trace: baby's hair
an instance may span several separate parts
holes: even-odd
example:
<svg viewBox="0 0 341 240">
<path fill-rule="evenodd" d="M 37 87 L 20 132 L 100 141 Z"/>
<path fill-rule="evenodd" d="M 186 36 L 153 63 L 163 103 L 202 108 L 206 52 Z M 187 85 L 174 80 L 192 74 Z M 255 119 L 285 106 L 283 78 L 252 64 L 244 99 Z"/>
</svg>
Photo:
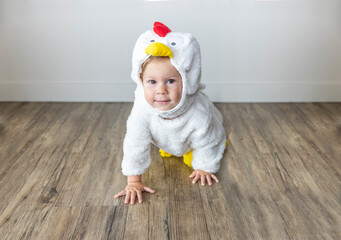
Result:
<svg viewBox="0 0 341 240">
<path fill-rule="evenodd" d="M 156 59 L 169 58 L 168 56 L 151 56 L 141 65 L 141 69 L 140 78 L 143 82 L 143 75 L 147 65 L 151 62 Z"/>
</svg>

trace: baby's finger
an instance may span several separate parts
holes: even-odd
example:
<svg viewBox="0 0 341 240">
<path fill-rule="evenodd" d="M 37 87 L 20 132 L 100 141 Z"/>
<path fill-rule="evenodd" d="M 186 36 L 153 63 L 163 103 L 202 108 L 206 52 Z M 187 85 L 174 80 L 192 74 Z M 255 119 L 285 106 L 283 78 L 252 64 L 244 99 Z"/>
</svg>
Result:
<svg viewBox="0 0 341 240">
<path fill-rule="evenodd" d="M 126 192 L 124 189 L 123 191 L 122 191 L 114 196 L 114 198 L 116 198 L 126 195 L 125 191 Z"/>
<path fill-rule="evenodd" d="M 212 181 L 210 175 L 207 175 L 206 178 L 209 185 L 212 185 Z"/>
<path fill-rule="evenodd" d="M 195 175 L 196 174 L 194 170 L 193 172 L 189 177 L 189 178 L 193 178 Z"/>
<path fill-rule="evenodd" d="M 139 191 L 138 190 L 137 195 L 139 203 L 142 203 L 142 193 L 143 192 Z"/>
<path fill-rule="evenodd" d="M 130 199 L 131 193 L 129 190 L 126 194 L 125 201 L 126 204 L 128 204 Z"/>
<path fill-rule="evenodd" d="M 200 176 L 198 173 L 193 180 L 192 183 L 195 183 L 199 180 Z"/>
<path fill-rule="evenodd" d="M 218 184 L 219 180 L 214 174 L 211 174 L 211 176 Z"/>
<path fill-rule="evenodd" d="M 135 203 L 136 193 L 134 190 L 131 195 L 131 200 L 130 198 L 131 202 L 130 202 L 133 206 Z"/>
<path fill-rule="evenodd" d="M 204 187 L 205 183 L 205 176 L 203 175 L 201 175 L 201 185 L 203 185 Z"/>
<path fill-rule="evenodd" d="M 145 185 L 144 190 L 150 193 L 155 193 L 155 190 L 152 189 L 146 186 Z"/>
</svg>

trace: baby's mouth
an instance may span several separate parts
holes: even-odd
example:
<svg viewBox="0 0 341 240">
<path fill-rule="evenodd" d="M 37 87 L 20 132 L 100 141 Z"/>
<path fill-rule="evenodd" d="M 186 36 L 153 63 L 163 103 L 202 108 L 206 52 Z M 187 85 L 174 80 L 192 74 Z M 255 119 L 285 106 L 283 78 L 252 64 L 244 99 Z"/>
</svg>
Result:
<svg viewBox="0 0 341 240">
<path fill-rule="evenodd" d="M 170 100 L 156 100 L 154 101 L 158 104 L 166 104 L 170 102 Z"/>
</svg>

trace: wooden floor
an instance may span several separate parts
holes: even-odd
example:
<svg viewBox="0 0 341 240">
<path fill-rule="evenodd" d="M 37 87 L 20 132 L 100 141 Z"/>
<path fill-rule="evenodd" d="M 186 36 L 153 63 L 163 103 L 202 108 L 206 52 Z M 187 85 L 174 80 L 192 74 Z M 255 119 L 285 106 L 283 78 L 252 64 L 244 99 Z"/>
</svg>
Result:
<svg viewBox="0 0 341 240">
<path fill-rule="evenodd" d="M 114 195 L 124 188 L 126 179 L 121 173 L 122 145 L 125 133 L 125 123 L 132 107 L 132 103 L 0 103 L 0 239 L 92 239 L 152 239 L 242 239 L 341 239 L 341 103 L 301 104 L 215 104 L 224 115 L 224 125 L 231 144 L 224 156 L 218 176 L 221 182 L 212 186 L 193 185 L 188 176 L 192 171 L 176 157 L 161 159 L 156 148 L 152 147 L 152 163 L 149 169 L 143 176 L 143 181 L 158 192 L 152 195 L 144 193 L 144 203 L 132 206 L 123 204 L 124 198 L 114 199 Z"/>
</svg>

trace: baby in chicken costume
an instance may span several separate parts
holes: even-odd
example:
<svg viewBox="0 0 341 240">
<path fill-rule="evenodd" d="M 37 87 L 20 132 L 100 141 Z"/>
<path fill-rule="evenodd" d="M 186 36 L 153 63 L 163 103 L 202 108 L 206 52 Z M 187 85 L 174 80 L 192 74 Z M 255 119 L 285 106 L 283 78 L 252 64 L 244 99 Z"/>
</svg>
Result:
<svg viewBox="0 0 341 240">
<path fill-rule="evenodd" d="M 132 79 L 137 85 L 134 104 L 127 122 L 127 129 L 123 149 L 124 155 L 122 163 L 122 173 L 127 176 L 128 180 L 126 188 L 114 197 L 126 196 L 125 203 L 135 204 L 135 197 L 141 203 L 143 190 L 154 194 L 154 190 L 144 185 L 141 181 L 141 175 L 146 171 L 150 164 L 150 144 L 152 143 L 160 148 L 161 157 L 168 157 L 172 156 L 183 157 L 185 164 L 193 168 L 193 173 L 188 177 L 193 178 L 193 184 L 200 180 L 202 185 L 212 184 L 212 179 L 218 182 L 218 178 L 214 175 L 219 169 L 222 157 L 227 144 L 225 131 L 222 122 L 222 116 L 202 90 L 204 86 L 200 83 L 201 71 L 200 46 L 195 38 L 189 33 L 172 32 L 168 27 L 161 23 L 155 21 L 153 31 L 147 31 L 138 38 L 134 48 L 132 62 Z"/>
</svg>

